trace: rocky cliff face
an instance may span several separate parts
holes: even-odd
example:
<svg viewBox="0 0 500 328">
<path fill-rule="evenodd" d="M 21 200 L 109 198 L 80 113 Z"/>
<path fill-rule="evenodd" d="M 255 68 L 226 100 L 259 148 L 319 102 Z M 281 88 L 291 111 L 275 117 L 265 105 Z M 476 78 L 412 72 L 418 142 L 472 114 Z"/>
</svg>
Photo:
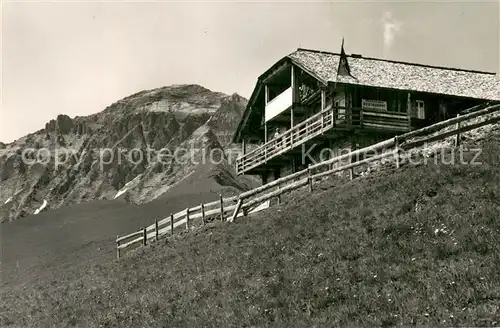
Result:
<svg viewBox="0 0 500 328">
<path fill-rule="evenodd" d="M 236 94 L 230 95 L 214 92 L 197 85 L 176 85 L 140 92 L 120 100 L 99 113 L 89 116 L 71 118 L 65 115 L 60 115 L 46 124 L 45 128 L 22 138 L 10 144 L 0 144 L 0 220 L 12 220 L 44 210 L 99 199 L 122 198 L 129 202 L 142 203 L 152 200 L 173 188 L 190 175 L 203 170 L 212 172 L 201 176 L 213 178 L 219 185 L 232 188 L 235 192 L 246 189 L 255 184 L 255 180 L 243 177 L 236 177 L 230 163 L 237 156 L 239 147 L 230 141 L 246 105 L 247 100 Z"/>
</svg>

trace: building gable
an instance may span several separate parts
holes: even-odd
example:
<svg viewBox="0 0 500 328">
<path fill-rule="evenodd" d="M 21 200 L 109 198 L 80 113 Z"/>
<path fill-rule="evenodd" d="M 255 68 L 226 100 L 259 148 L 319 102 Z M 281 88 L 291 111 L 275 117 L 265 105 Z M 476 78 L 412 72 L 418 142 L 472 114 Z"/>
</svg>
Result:
<svg viewBox="0 0 500 328">
<path fill-rule="evenodd" d="M 272 75 L 277 73 L 284 68 L 290 67 L 292 65 L 298 68 L 302 74 L 304 73 L 312 78 L 317 80 L 318 84 L 326 86 L 327 85 L 327 81 L 318 76 L 305 65 L 301 62 L 296 60 L 290 56 L 286 56 L 280 60 L 258 78 L 256 85 L 253 91 L 241 120 L 233 137 L 233 142 L 240 142 L 244 131 L 255 131 L 257 129 L 262 129 L 264 122 L 264 112 L 265 108 L 264 104 L 265 92 L 264 87 L 265 83 Z"/>
<path fill-rule="evenodd" d="M 339 60 L 339 64 L 337 72 L 337 76 L 350 76 L 352 77 L 347 57 L 344 48 L 344 40 L 342 40 L 341 51 Z"/>
</svg>

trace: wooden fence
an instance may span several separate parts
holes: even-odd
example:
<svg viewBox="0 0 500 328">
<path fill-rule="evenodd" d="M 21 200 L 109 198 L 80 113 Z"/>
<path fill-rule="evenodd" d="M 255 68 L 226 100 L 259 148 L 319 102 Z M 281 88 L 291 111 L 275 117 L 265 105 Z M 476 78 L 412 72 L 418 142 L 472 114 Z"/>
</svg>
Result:
<svg viewBox="0 0 500 328">
<path fill-rule="evenodd" d="M 226 215 L 234 211 L 238 196 L 223 198 L 221 194 L 218 200 L 186 209 L 161 220 L 155 220 L 155 223 L 138 231 L 125 236 L 118 236 L 116 240 L 117 244 L 117 258 L 120 258 L 120 250 L 127 248 L 132 245 L 139 244 L 146 245 L 149 241 L 153 240 L 157 241 L 161 235 L 173 234 L 175 229 L 184 226 L 187 231 L 199 221 L 203 226 L 210 220 L 217 218 L 223 220 Z"/>
<path fill-rule="evenodd" d="M 398 169 L 403 161 L 403 155 L 405 151 L 415 149 L 425 144 L 454 137 L 455 146 L 459 146 L 461 134 L 483 126 L 500 122 L 500 115 L 494 115 L 500 113 L 500 103 L 483 109 L 479 109 L 433 125 L 409 132 L 364 148 L 312 165 L 305 169 L 281 178 L 249 191 L 241 193 L 240 195 L 227 198 L 220 196 L 219 200 L 209 203 L 186 209 L 154 223 L 154 224 L 128 235 L 117 238 L 117 258 L 120 258 L 120 251 L 133 245 L 144 245 L 153 240 L 157 241 L 161 235 L 173 234 L 175 229 L 182 226 L 188 231 L 197 220 L 203 226 L 210 219 L 217 218 L 231 222 L 241 215 L 245 216 L 253 207 L 275 198 L 279 203 L 283 194 L 307 186 L 312 193 L 314 181 L 336 173 L 349 170 L 351 179 L 355 178 L 353 170 L 357 167 L 392 157 L 392 161 Z"/>
</svg>

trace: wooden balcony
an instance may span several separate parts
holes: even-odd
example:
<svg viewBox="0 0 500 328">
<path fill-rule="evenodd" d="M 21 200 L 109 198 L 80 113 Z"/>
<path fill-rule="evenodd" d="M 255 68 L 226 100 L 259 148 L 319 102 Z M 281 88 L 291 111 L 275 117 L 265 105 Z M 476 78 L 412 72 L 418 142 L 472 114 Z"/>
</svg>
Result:
<svg viewBox="0 0 500 328">
<path fill-rule="evenodd" d="M 330 107 L 315 115 L 301 122 L 290 129 L 250 152 L 240 157 L 236 160 L 236 169 L 238 174 L 243 174 L 265 163 L 271 159 L 275 158 L 316 137 L 329 131 L 340 130 L 344 131 L 357 129 L 376 130 L 380 131 L 402 133 L 410 130 L 410 122 L 407 113 L 391 112 L 368 109 L 337 107 Z"/>
</svg>

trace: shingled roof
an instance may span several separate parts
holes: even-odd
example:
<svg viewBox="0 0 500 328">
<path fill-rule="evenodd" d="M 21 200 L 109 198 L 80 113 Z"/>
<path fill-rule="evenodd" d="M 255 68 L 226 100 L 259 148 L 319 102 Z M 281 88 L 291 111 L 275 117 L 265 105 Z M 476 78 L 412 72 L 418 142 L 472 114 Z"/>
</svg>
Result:
<svg viewBox="0 0 500 328">
<path fill-rule="evenodd" d="M 500 83 L 495 73 L 434 66 L 374 58 L 364 57 L 357 55 L 347 55 L 350 76 L 339 75 L 338 71 L 341 54 L 300 48 L 277 62 L 274 66 L 260 76 L 251 96 L 246 110 L 234 136 L 234 141 L 238 142 L 242 128 L 250 114 L 252 106 L 258 94 L 262 92 L 263 78 L 285 61 L 289 61 L 303 69 L 325 84 L 332 83 L 342 83 L 429 93 L 471 98 L 494 101 L 500 101 Z"/>
<path fill-rule="evenodd" d="M 500 100 L 500 83 L 494 73 L 433 66 L 357 56 L 347 56 L 352 77 L 339 75 L 337 73 L 340 58 L 340 54 L 299 48 L 288 56 L 294 63 L 310 72 L 324 82 L 336 82 L 370 86 L 441 94 L 489 100 Z"/>
</svg>

